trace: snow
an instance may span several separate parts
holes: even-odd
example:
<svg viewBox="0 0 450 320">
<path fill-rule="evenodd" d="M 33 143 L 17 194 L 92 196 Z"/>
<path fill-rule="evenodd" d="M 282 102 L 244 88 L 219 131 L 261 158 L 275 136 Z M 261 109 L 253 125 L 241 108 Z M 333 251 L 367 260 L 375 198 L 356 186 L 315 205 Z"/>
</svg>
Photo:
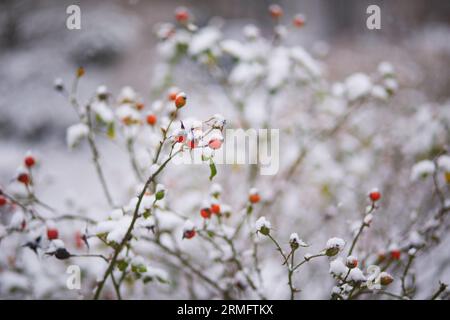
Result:
<svg viewBox="0 0 450 320">
<path fill-rule="evenodd" d="M 415 181 L 419 179 L 424 178 L 429 175 L 433 174 L 435 171 L 435 165 L 432 161 L 428 160 L 424 160 L 417 163 L 412 167 L 411 171 L 411 175 L 410 177 L 412 181 Z"/>
<path fill-rule="evenodd" d="M 114 113 L 104 101 L 96 101 L 92 103 L 92 109 L 93 111 L 103 122 L 108 123 L 112 123 L 114 120 Z"/>
<path fill-rule="evenodd" d="M 155 195 L 144 195 L 142 198 L 140 208 L 148 210 L 152 208 L 155 200 Z"/>
<path fill-rule="evenodd" d="M 248 50 L 243 44 L 238 41 L 229 39 L 231 40 L 225 40 L 220 43 L 221 47 L 223 51 L 237 59 L 244 60 L 250 60 L 251 56 L 251 54 Z"/>
<path fill-rule="evenodd" d="M 351 101 L 361 98 L 369 94 L 372 88 L 372 83 L 370 79 L 366 74 L 360 73 L 355 73 L 347 78 L 345 81 L 346 92 L 347 94 L 347 98 Z"/>
<path fill-rule="evenodd" d="M 183 231 L 190 231 L 195 229 L 195 224 L 190 220 L 186 220 L 183 226 Z"/>
<path fill-rule="evenodd" d="M 321 74 L 321 68 L 317 61 L 316 61 L 301 47 L 300 46 L 296 46 L 296 47 L 291 48 L 290 55 L 294 62 L 298 63 L 304 67 L 308 72 L 308 73 L 314 77 L 319 77 Z"/>
<path fill-rule="evenodd" d="M 330 263 L 329 273 L 337 277 L 343 277 L 347 274 L 348 270 L 348 269 L 345 265 L 342 260 L 342 258 L 338 257 L 340 258 L 337 258 L 331 262 Z"/>
<path fill-rule="evenodd" d="M 136 100 L 137 98 L 137 94 L 133 88 L 129 86 L 126 86 L 122 88 L 118 96 L 118 101 L 123 103 L 124 102 L 132 102 Z"/>
<path fill-rule="evenodd" d="M 117 221 L 115 221 L 115 224 L 112 230 L 108 233 L 107 240 L 107 241 L 111 242 L 112 241 L 116 243 L 120 243 L 123 239 L 124 238 L 131 223 L 132 218 L 129 216 L 124 216 L 124 217 Z"/>
<path fill-rule="evenodd" d="M 245 26 L 244 25 L 243 32 L 245 36 L 246 37 L 252 39 L 256 38 L 260 36 L 260 33 L 259 28 L 254 25 L 250 24 Z"/>
<path fill-rule="evenodd" d="M 51 245 L 54 249 L 58 249 L 65 248 L 65 243 L 61 240 L 59 239 L 55 239 L 51 241 Z"/>
<path fill-rule="evenodd" d="M 229 76 L 229 80 L 232 84 L 237 85 L 248 85 L 260 77 L 264 74 L 264 69 L 259 63 L 253 62 L 245 63 L 247 62 L 241 62 L 236 65 L 231 72 Z"/>
<path fill-rule="evenodd" d="M 450 156 L 446 155 L 443 155 L 439 157 L 437 161 L 438 167 L 446 172 L 450 172 Z"/>
<path fill-rule="evenodd" d="M 366 278 L 363 273 L 360 269 L 356 267 L 356 268 L 351 269 L 349 274 L 348 279 L 355 282 L 361 282 L 366 280 Z"/>
<path fill-rule="evenodd" d="M 220 184 L 216 183 L 215 183 L 211 185 L 210 192 L 211 195 L 221 194 L 223 190 L 222 191 L 222 186 Z"/>
<path fill-rule="evenodd" d="M 301 239 L 299 237 L 297 233 L 292 233 L 289 238 L 289 242 L 291 243 L 295 243 L 302 247 L 306 247 L 309 245 Z"/>
<path fill-rule="evenodd" d="M 1 224 L 0 225 L 0 240 L 7 235 L 7 232 L 6 227 Z"/>
<path fill-rule="evenodd" d="M 348 256 L 346 260 L 347 264 L 352 264 L 352 265 L 358 262 L 358 261 L 357 257 L 351 255 L 349 256 Z"/>
<path fill-rule="evenodd" d="M 389 78 L 384 80 L 384 85 L 386 88 L 387 89 L 393 92 L 396 92 L 398 89 L 398 83 L 395 79 Z"/>
<path fill-rule="evenodd" d="M 256 231 L 260 231 L 262 228 L 266 228 L 270 230 L 271 228 L 271 223 L 263 216 L 262 215 L 255 223 L 255 229 Z"/>
<path fill-rule="evenodd" d="M 8 270 L 6 270 L 0 273 L 1 292 L 7 293 L 13 289 L 29 290 L 28 289 L 30 284 L 28 278 L 24 275 L 19 274 Z"/>
<path fill-rule="evenodd" d="M 345 245 L 345 241 L 343 239 L 335 237 L 333 237 L 328 240 L 326 244 L 326 249 L 331 249 L 335 248 L 341 250 L 342 250 Z"/>
<path fill-rule="evenodd" d="M 22 225 L 22 224 L 25 220 L 25 217 L 22 211 L 16 211 L 13 215 L 10 221 L 9 226 L 12 229 L 21 229 Z"/>
<path fill-rule="evenodd" d="M 367 214 L 364 218 L 363 222 L 365 223 L 363 224 L 370 225 L 373 219 L 373 215 L 371 214 Z"/>
<path fill-rule="evenodd" d="M 249 195 L 255 195 L 259 193 L 259 190 L 256 188 L 251 188 L 249 191 Z"/>
<path fill-rule="evenodd" d="M 103 85 L 102 85 L 98 87 L 96 91 L 97 95 L 104 95 L 108 94 L 108 90 L 107 86 Z"/>
<path fill-rule="evenodd" d="M 374 85 L 372 89 L 371 94 L 373 97 L 384 101 L 388 99 L 389 96 L 387 90 L 386 92 L 385 88 L 379 85 Z"/>
<path fill-rule="evenodd" d="M 70 149 L 74 148 L 83 138 L 87 137 L 88 133 L 89 133 L 89 129 L 87 125 L 82 123 L 78 123 L 69 127 L 67 130 L 66 139 L 67 144 Z"/>
<path fill-rule="evenodd" d="M 423 237 L 416 231 L 412 231 L 409 236 L 408 240 L 410 245 L 411 245 L 418 248 L 425 244 L 425 241 Z"/>
<path fill-rule="evenodd" d="M 290 65 L 289 53 L 288 49 L 282 47 L 278 47 L 273 51 L 272 56 L 268 63 L 267 69 L 267 73 L 266 84 L 269 90 L 275 90 L 279 88 L 288 79 L 290 71 L 291 63 Z"/>
<path fill-rule="evenodd" d="M 218 127 L 220 128 L 224 126 L 226 122 L 226 121 L 225 117 L 221 114 L 214 114 L 213 117 L 213 121 L 214 121 L 213 125 L 214 127 Z"/>
<path fill-rule="evenodd" d="M 188 50 L 189 54 L 195 56 L 207 50 L 211 50 L 213 46 L 217 44 L 221 37 L 220 31 L 214 27 L 210 26 L 202 29 L 196 34 L 193 37 L 189 45 L 189 49 Z"/>
<path fill-rule="evenodd" d="M 122 121 L 126 121 L 124 120 L 130 121 L 137 122 L 141 120 L 141 114 L 129 104 L 127 103 L 126 103 L 119 106 L 116 111 L 116 116 Z"/>
<path fill-rule="evenodd" d="M 153 267 L 147 265 L 146 268 L 146 272 L 142 274 L 145 277 L 155 278 L 159 280 L 164 282 L 168 282 L 170 278 L 169 277 L 168 273 L 164 269 Z"/>
<path fill-rule="evenodd" d="M 123 217 L 123 211 L 120 209 L 115 209 L 111 211 L 110 218 L 113 220 L 118 220 Z"/>
<path fill-rule="evenodd" d="M 394 68 L 391 63 L 384 61 L 379 64 L 377 69 L 379 73 L 383 76 L 390 76 L 394 74 Z"/>
<path fill-rule="evenodd" d="M 157 184 L 155 189 L 155 193 L 164 192 L 166 192 L 166 189 L 164 185 L 162 184 Z"/>
<path fill-rule="evenodd" d="M 120 243 L 125 235 L 131 222 L 132 216 L 124 216 L 117 220 L 108 220 L 99 222 L 95 228 L 95 234 L 102 234 L 107 233 L 107 240 L 117 242 L 115 243 Z"/>
</svg>

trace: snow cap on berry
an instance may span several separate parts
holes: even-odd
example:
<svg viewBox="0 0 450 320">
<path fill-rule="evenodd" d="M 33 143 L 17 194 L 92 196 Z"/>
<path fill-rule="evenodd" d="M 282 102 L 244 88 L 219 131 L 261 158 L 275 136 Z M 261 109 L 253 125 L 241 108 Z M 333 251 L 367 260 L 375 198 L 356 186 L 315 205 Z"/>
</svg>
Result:
<svg viewBox="0 0 450 320">
<path fill-rule="evenodd" d="M 195 236 L 196 232 L 195 230 L 195 226 L 193 222 L 189 220 L 186 220 L 183 226 L 183 239 L 185 238 L 190 239 Z"/>
<path fill-rule="evenodd" d="M 331 262 L 330 263 L 329 273 L 337 277 L 345 276 L 347 274 L 348 270 L 348 269 L 340 257 L 338 258 L 337 258 Z"/>
<path fill-rule="evenodd" d="M 394 68 L 391 63 L 384 61 L 378 65 L 377 70 L 383 77 L 390 77 L 394 75 Z"/>
<path fill-rule="evenodd" d="M 351 269 L 352 269 L 356 267 L 357 267 L 358 263 L 358 261 L 356 257 L 354 256 L 348 256 L 346 260 L 346 266 Z"/>
<path fill-rule="evenodd" d="M 377 189 L 379 188 L 373 188 L 369 193 L 369 197 L 372 202 L 376 202 L 376 201 L 380 200 L 381 196 L 381 194 L 379 190 Z"/>
<path fill-rule="evenodd" d="M 269 235 L 271 228 L 271 223 L 263 216 L 256 221 L 255 226 L 256 231 L 258 234 L 258 232 L 264 235 Z"/>
<path fill-rule="evenodd" d="M 187 97 L 186 93 L 182 92 L 181 92 L 177 94 L 175 98 L 175 105 L 178 109 L 184 107 L 186 103 Z"/>
<path fill-rule="evenodd" d="M 365 281 L 366 279 L 366 278 L 363 273 L 359 268 L 355 267 L 356 268 L 351 269 L 349 273 L 348 279 L 353 282 L 359 283 Z"/>
<path fill-rule="evenodd" d="M 271 4 L 269 7 L 269 12 L 273 19 L 279 19 L 283 14 L 283 10 L 280 5 L 276 4 Z"/>
<path fill-rule="evenodd" d="M 78 123 L 69 127 L 67 130 L 66 137 L 66 141 L 69 148 L 70 149 L 74 148 L 83 138 L 87 137 L 87 136 L 89 132 L 89 128 L 86 124 L 82 123 Z"/>
<path fill-rule="evenodd" d="M 388 285 L 394 281 L 394 280 L 393 276 L 386 272 L 381 272 L 379 276 L 380 282 L 380 284 L 384 286 Z"/>
<path fill-rule="evenodd" d="M 426 178 L 426 177 L 431 175 L 435 172 L 436 168 L 434 162 L 430 160 L 424 160 L 417 162 L 412 168 L 410 177 L 412 181 L 416 181 L 417 180 Z"/>
<path fill-rule="evenodd" d="M 222 145 L 224 139 L 221 133 L 219 132 L 215 132 L 210 135 L 208 145 L 211 149 L 215 150 L 219 149 Z"/>
<path fill-rule="evenodd" d="M 246 38 L 250 39 L 254 39 L 259 37 L 260 35 L 260 31 L 258 27 L 252 24 L 248 24 L 250 25 L 246 25 L 243 29 L 243 33 Z"/>
<path fill-rule="evenodd" d="M 297 233 L 292 233 L 290 236 L 289 240 L 289 244 L 290 244 L 292 250 L 296 250 L 297 248 L 301 246 L 302 247 L 307 247 L 308 245 L 301 239 L 299 237 Z"/>
<path fill-rule="evenodd" d="M 189 12 L 187 8 L 183 7 L 180 6 L 175 9 L 175 18 L 178 22 L 182 23 L 186 23 L 189 19 Z"/>
<path fill-rule="evenodd" d="M 218 198 L 222 192 L 222 188 L 220 184 L 216 183 L 212 184 L 210 189 L 210 193 L 213 197 Z"/>
<path fill-rule="evenodd" d="M 162 184 L 157 184 L 155 192 L 155 198 L 156 200 L 160 200 L 164 198 L 166 191 L 165 186 Z"/>
<path fill-rule="evenodd" d="M 96 91 L 97 97 L 97 98 L 101 100 L 105 100 L 109 95 L 108 88 L 104 85 L 102 85 L 98 87 Z"/>
<path fill-rule="evenodd" d="M 326 255 L 329 256 L 334 256 L 340 252 L 343 248 L 345 246 L 345 242 L 343 239 L 335 237 L 331 238 L 327 241 L 325 251 L 326 249 Z"/>
<path fill-rule="evenodd" d="M 62 79 L 60 78 L 56 78 L 54 81 L 53 85 L 55 89 L 55 90 L 59 91 L 63 91 L 64 89 L 64 83 Z"/>
<path fill-rule="evenodd" d="M 137 94 L 134 89 L 130 86 L 126 86 L 121 89 L 121 90 L 118 97 L 118 101 L 121 103 L 130 103 L 135 102 L 137 98 Z"/>
<path fill-rule="evenodd" d="M 34 155 L 31 151 L 27 151 L 27 152 L 24 159 L 24 163 L 27 168 L 30 168 L 34 166 L 36 162 L 36 159 Z"/>
</svg>

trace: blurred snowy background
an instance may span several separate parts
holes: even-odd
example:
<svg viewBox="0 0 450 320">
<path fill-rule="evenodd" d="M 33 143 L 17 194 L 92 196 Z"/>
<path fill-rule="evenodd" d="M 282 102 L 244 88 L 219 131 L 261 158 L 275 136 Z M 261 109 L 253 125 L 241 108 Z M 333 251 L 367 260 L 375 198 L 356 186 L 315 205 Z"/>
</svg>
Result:
<svg viewBox="0 0 450 320">
<path fill-rule="evenodd" d="M 77 67 L 83 65 L 87 75 L 82 79 L 79 91 L 82 100 L 88 98 L 98 86 L 104 84 L 114 93 L 127 84 L 133 87 L 145 98 L 150 97 L 152 80 L 158 70 L 155 66 L 159 59 L 156 48 L 157 40 L 154 34 L 155 24 L 173 19 L 173 10 L 183 4 L 192 11 L 199 26 L 207 24 L 212 17 L 221 16 L 225 21 L 222 31 L 226 36 L 239 34 L 245 24 L 254 23 L 264 33 L 270 33 L 270 18 L 267 14 L 268 1 L 213 1 L 203 0 L 181 1 L 45 1 L 2 0 L 0 4 L 0 183 L 7 186 L 26 151 L 33 150 L 41 161 L 38 176 L 40 181 L 37 190 L 41 198 L 59 208 L 75 208 L 80 212 L 95 212 L 99 219 L 106 215 L 104 202 L 87 146 L 68 153 L 65 141 L 66 128 L 77 120 L 65 99 L 53 90 L 53 80 L 58 77 L 70 82 Z M 335 1 L 331 0 L 311 1 L 278 1 L 289 12 L 303 12 L 307 18 L 307 27 L 300 32 L 291 33 L 286 41 L 289 45 L 300 44 L 326 65 L 326 76 L 331 82 L 345 78 L 356 71 L 371 72 L 381 61 L 388 60 L 395 68 L 401 90 L 389 104 L 398 108 L 418 108 L 426 103 L 431 109 L 450 108 L 450 1 L 398 1 Z M 125 185 L 130 191 L 135 181 L 126 155 L 111 142 L 99 140 L 105 171 L 114 194 L 120 195 L 119 202 L 125 202 L 128 196 L 122 192 Z M 202 96 L 202 87 L 192 80 L 201 80 L 202 73 L 187 65 L 188 73 L 181 72 L 176 84 L 189 94 L 192 108 L 186 112 L 204 117 L 219 112 L 227 115 L 227 105 Z M 441 246 L 417 268 L 431 273 L 419 279 L 427 294 L 436 286 L 436 278 L 450 282 L 450 257 L 445 246 L 450 240 L 447 236 Z M 372 32 L 366 28 L 366 9 L 369 4 L 379 4 L 382 11 L 382 30 Z M 82 15 L 82 29 L 70 31 L 65 28 L 66 7 L 71 4 L 80 4 Z M 307 286 L 305 298 L 326 298 L 328 294 L 312 281 Z M 0 297 L 9 297 L 7 281 L 22 283 L 27 280 L 10 277 L 0 278 Z M 183 292 L 174 293 L 163 288 L 160 294 L 153 292 L 143 296 L 153 298 L 186 297 Z M 48 290 L 44 279 L 35 289 L 34 297 L 55 297 Z M 299 228 L 314 219 L 304 206 L 296 224 Z M 405 129 L 410 121 L 428 121 L 397 111 L 395 117 L 402 117 Z M 277 272 L 271 273 L 270 268 L 278 268 L 277 260 L 266 271 L 269 283 L 276 283 Z M 271 292 L 273 298 L 285 298 L 283 283 Z M 321 231 L 318 222 L 306 228 L 311 236 Z M 168 186 L 177 185 L 177 177 L 173 177 L 164 182 Z M 288 197 L 295 198 L 303 191 L 292 189 Z M 376 184 L 390 174 L 385 171 L 383 177 L 369 181 Z M 228 202 L 237 204 L 239 195 L 235 194 Z M 433 260 L 439 266 L 438 270 L 428 267 Z M 378 123 L 389 122 L 389 118 L 377 118 Z M 211 87 L 209 95 L 213 96 L 217 88 Z M 233 189 L 232 182 L 228 181 L 228 190 Z M 4 262 L 8 259 L 0 253 L 0 259 Z M 65 276 L 62 272 L 60 284 L 64 283 Z M 448 141 L 448 137 L 440 136 L 441 140 Z M 321 242 L 327 235 L 318 236 Z M 219 174 L 219 182 L 225 179 Z M 329 219 L 327 215 L 319 219 Z M 342 222 L 347 223 L 347 215 Z"/>
</svg>

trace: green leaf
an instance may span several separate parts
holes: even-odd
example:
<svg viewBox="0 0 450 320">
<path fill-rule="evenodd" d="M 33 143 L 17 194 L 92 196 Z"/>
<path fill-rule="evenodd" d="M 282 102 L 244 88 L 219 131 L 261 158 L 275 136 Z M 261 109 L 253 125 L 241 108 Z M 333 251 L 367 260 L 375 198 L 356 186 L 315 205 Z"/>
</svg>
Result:
<svg viewBox="0 0 450 320">
<path fill-rule="evenodd" d="M 149 210 L 145 210 L 143 214 L 143 217 L 146 219 L 150 217 L 151 215 L 151 211 Z"/>
<path fill-rule="evenodd" d="M 209 165 L 210 169 L 210 175 L 209 180 L 211 180 L 216 176 L 217 172 L 217 170 L 214 162 L 211 160 Z"/>
<path fill-rule="evenodd" d="M 155 194 L 155 198 L 156 200 L 160 200 L 164 198 L 165 193 L 164 190 L 162 190 L 160 191 Z"/>
<path fill-rule="evenodd" d="M 128 263 L 124 260 L 120 260 L 122 261 L 119 261 L 117 265 L 119 270 L 123 272 L 128 267 Z"/>
<path fill-rule="evenodd" d="M 115 137 L 115 127 L 113 122 L 112 122 L 108 124 L 107 129 L 107 135 L 110 139 L 114 139 Z"/>
</svg>

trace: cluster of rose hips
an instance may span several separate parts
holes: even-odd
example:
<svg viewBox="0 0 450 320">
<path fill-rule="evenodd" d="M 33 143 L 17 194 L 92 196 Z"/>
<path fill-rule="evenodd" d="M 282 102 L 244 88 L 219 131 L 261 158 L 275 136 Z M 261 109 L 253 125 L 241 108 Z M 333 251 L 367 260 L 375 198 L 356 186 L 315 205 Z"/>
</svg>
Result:
<svg viewBox="0 0 450 320">
<path fill-rule="evenodd" d="M 221 206 L 219 200 L 222 190 L 219 184 L 214 184 L 212 187 L 211 193 L 211 197 L 210 201 L 205 201 L 202 206 L 200 210 L 200 216 L 204 219 L 209 219 L 214 215 L 219 216 L 223 213 L 222 212 Z"/>
<path fill-rule="evenodd" d="M 24 158 L 23 161 L 23 166 L 21 166 L 17 169 L 17 173 L 14 179 L 28 187 L 31 183 L 32 181 L 31 176 L 31 172 L 32 168 L 36 165 L 36 159 L 32 153 L 28 152 Z M 4 195 L 2 191 L 0 189 L 0 207 L 2 207 L 8 205 L 12 205 L 15 203 L 10 202 L 8 198 Z"/>
<path fill-rule="evenodd" d="M 32 153 L 28 152 L 23 161 L 24 167 L 19 167 L 17 175 L 17 181 L 27 186 L 31 183 L 31 170 L 36 164 L 36 160 Z"/>
<path fill-rule="evenodd" d="M 368 196 L 372 203 L 372 206 L 376 206 L 375 205 L 381 198 L 381 193 L 378 189 L 374 188 L 370 192 Z M 400 260 L 401 256 L 401 250 L 396 247 L 393 247 L 393 248 L 389 250 L 389 255 L 390 259 L 395 260 Z M 378 254 L 378 261 L 381 262 L 385 260 L 386 259 L 386 255 L 383 251 Z"/>
<path fill-rule="evenodd" d="M 284 12 L 281 6 L 277 4 L 271 4 L 268 9 L 271 16 L 274 20 L 278 22 L 281 18 L 283 16 Z M 305 24 L 305 19 L 304 15 L 300 14 L 296 14 L 293 19 L 292 22 L 295 27 L 300 28 L 304 26 Z"/>
<path fill-rule="evenodd" d="M 174 87 L 169 89 L 168 96 L 168 100 L 173 102 L 176 108 L 179 109 L 185 106 L 186 104 L 187 99 L 187 95 L 183 92 L 179 91 L 179 89 Z M 156 114 L 152 113 L 148 113 L 146 117 L 146 121 L 148 125 L 153 126 L 157 123 L 157 118 Z"/>
</svg>

